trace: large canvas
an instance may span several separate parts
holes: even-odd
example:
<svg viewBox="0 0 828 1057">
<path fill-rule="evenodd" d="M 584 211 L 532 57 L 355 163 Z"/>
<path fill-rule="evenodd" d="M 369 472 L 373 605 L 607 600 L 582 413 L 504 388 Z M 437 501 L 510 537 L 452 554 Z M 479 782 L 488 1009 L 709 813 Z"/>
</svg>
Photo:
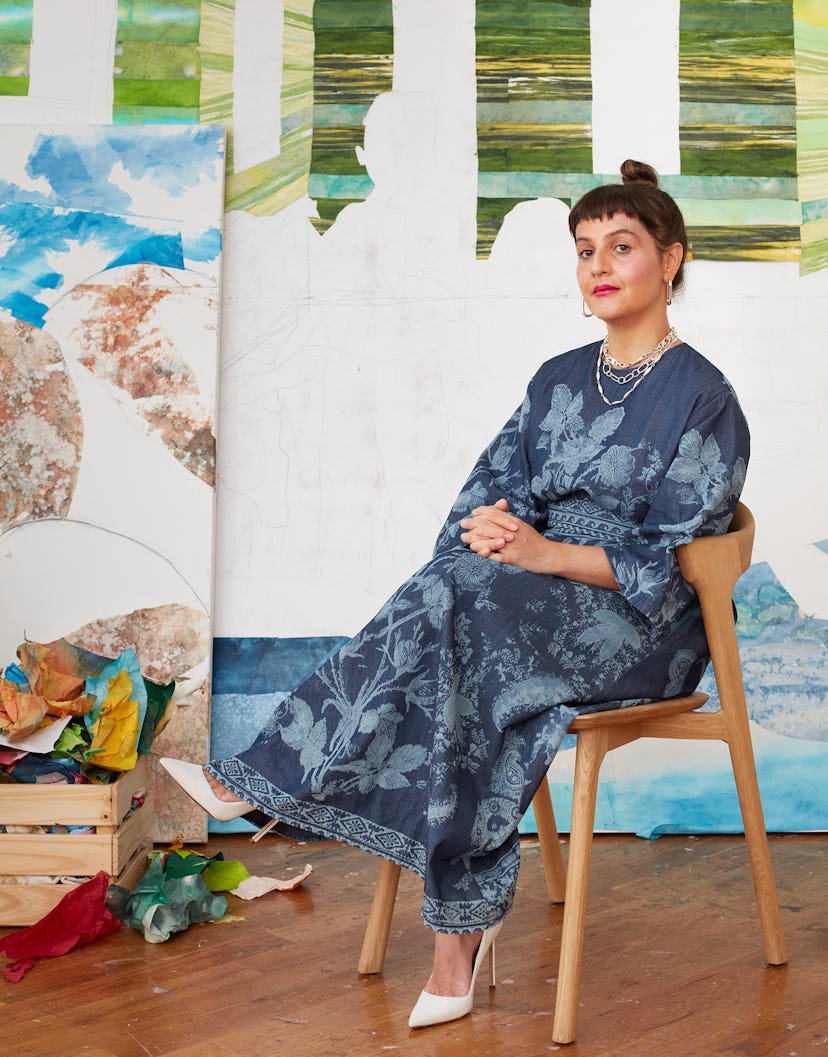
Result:
<svg viewBox="0 0 828 1057">
<path fill-rule="evenodd" d="M 196 126 L 38 129 L 9 125 L 0 130 L 4 153 L 0 165 L 0 378 L 0 474 L 5 483 L 0 538 L 3 551 L 3 606 L 0 615 L 0 655 L 7 664 L 24 638 L 47 642 L 61 636 L 108 657 L 133 644 L 146 677 L 164 682 L 175 679 L 178 710 L 156 745 L 162 751 L 202 760 L 208 743 L 215 460 L 214 422 L 218 345 L 218 302 L 224 156 L 222 129 Z M 159 784 L 158 836 L 204 836 L 203 815 L 182 799 L 171 800 Z"/>
</svg>

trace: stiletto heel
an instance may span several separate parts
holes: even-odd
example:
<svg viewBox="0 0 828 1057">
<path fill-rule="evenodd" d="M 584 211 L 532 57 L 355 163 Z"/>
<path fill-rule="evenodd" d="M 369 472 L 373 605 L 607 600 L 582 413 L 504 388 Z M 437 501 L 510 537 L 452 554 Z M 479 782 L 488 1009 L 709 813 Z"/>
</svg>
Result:
<svg viewBox="0 0 828 1057">
<path fill-rule="evenodd" d="M 408 1025 L 412 1028 L 424 1027 L 455 1020 L 469 1013 L 473 1006 L 475 985 L 480 966 L 488 954 L 490 986 L 495 987 L 495 940 L 502 926 L 501 922 L 484 931 L 472 964 L 472 976 L 468 994 L 461 996 L 443 996 L 433 995 L 426 991 L 422 991 L 409 1018 Z"/>
<path fill-rule="evenodd" d="M 159 763 L 191 799 L 217 821 L 230 821 L 254 810 L 252 806 L 242 801 L 234 802 L 224 801 L 217 797 L 211 788 L 200 765 L 172 758 L 160 758 Z"/>
</svg>

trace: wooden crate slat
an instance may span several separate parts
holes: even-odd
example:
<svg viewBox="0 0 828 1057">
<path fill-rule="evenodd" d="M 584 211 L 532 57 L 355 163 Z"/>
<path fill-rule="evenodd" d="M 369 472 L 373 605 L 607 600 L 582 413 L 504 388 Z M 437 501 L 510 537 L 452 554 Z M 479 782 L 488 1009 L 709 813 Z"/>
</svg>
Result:
<svg viewBox="0 0 828 1057">
<path fill-rule="evenodd" d="M 18 927 L 32 925 L 56 906 L 67 892 L 76 887 L 76 884 L 0 884 L 0 926 L 9 926 Z M 120 875 L 111 878 L 112 882 L 132 890 L 143 875 L 148 865 L 146 853 L 151 846 L 149 839 L 143 839 L 127 865 Z"/>
<path fill-rule="evenodd" d="M 0 783 L 0 824 L 33 825 L 117 825 L 129 810 L 133 795 L 142 788 L 146 789 L 151 776 L 147 757 L 140 757 L 136 767 L 125 773 L 115 782 L 109 785 L 83 785 L 11 783 Z"/>
</svg>

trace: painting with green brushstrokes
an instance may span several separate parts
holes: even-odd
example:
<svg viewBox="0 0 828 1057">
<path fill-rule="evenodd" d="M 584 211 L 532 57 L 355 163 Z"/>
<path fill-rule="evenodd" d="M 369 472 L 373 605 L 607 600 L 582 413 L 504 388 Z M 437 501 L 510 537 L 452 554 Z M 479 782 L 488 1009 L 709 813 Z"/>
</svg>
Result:
<svg viewBox="0 0 828 1057">
<path fill-rule="evenodd" d="M 29 71 L 33 16 L 33 0 L 0 0 L 0 95 L 11 96 L 26 96 L 29 91 Z"/>
</svg>

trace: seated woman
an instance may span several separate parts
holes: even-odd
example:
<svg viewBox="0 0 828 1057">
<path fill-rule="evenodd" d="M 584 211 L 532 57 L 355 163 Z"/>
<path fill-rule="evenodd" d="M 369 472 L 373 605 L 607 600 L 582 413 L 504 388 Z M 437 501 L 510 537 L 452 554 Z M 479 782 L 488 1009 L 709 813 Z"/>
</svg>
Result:
<svg viewBox="0 0 828 1057">
<path fill-rule="evenodd" d="M 409 1020 L 411 1027 L 443 1022 L 470 1012 L 477 972 L 513 902 L 519 856 L 518 823 L 546 774 L 570 722 L 580 712 L 687 694 L 696 688 L 708 658 L 699 606 L 677 567 L 673 549 L 697 535 L 725 532 L 743 486 L 749 450 L 748 429 L 734 392 L 723 375 L 671 329 L 666 310 L 682 281 L 687 240 L 680 212 L 649 166 L 628 160 L 621 168 L 623 183 L 596 188 L 582 197 L 569 214 L 585 311 L 606 322 L 605 340 L 555 356 L 539 368 L 521 405 L 479 459 L 438 537 L 433 558 L 398 589 L 369 624 L 285 699 L 248 750 L 205 767 L 169 760 L 161 762 L 191 796 L 215 817 L 227 819 L 254 809 L 306 831 L 355 845 L 417 872 L 424 879 L 423 920 L 436 933 L 433 970 Z"/>
</svg>

